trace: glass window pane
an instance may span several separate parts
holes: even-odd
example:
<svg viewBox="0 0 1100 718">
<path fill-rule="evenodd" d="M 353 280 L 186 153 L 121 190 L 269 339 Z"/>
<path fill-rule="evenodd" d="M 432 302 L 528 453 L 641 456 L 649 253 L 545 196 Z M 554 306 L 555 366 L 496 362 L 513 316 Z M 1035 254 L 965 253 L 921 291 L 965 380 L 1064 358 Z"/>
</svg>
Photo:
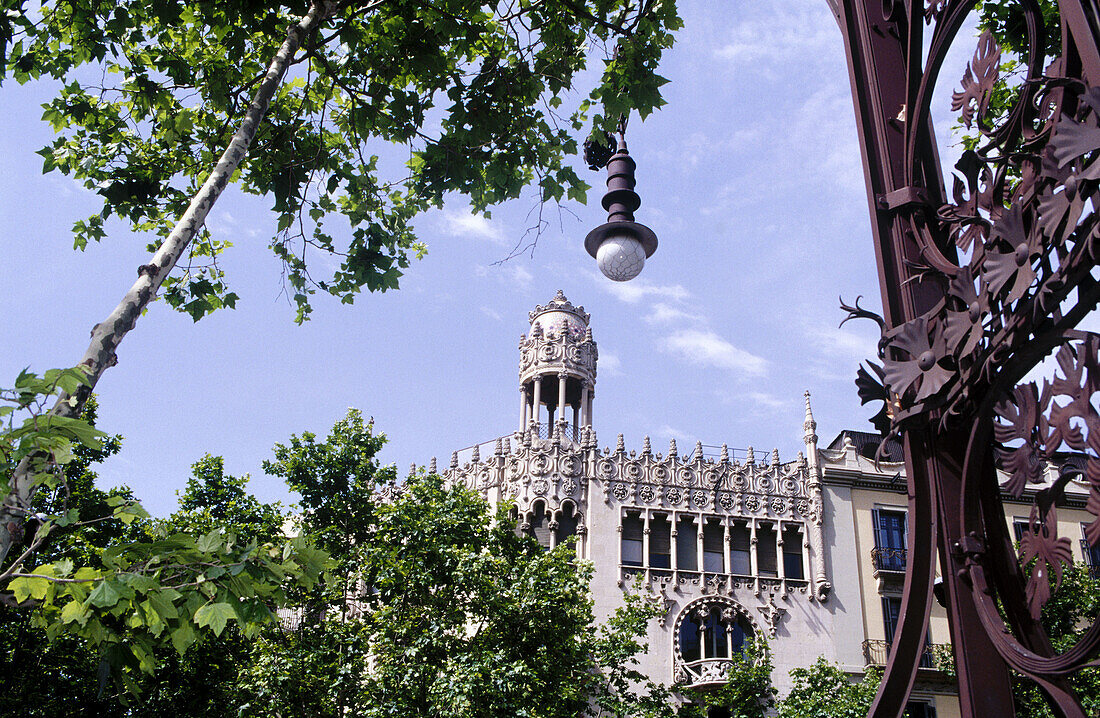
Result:
<svg viewBox="0 0 1100 718">
<path fill-rule="evenodd" d="M 621 547 L 623 564 L 631 566 L 643 566 L 643 531 L 642 522 L 639 514 L 631 514 L 623 517 Z"/>
<path fill-rule="evenodd" d="M 681 519 L 677 524 L 677 535 L 676 539 L 677 553 L 677 566 L 679 570 L 698 571 L 697 540 L 697 530 L 694 522 Z"/>
<path fill-rule="evenodd" d="M 690 619 L 686 619 L 682 621 L 680 629 L 680 645 L 681 655 L 686 662 L 696 661 L 701 659 L 701 650 L 699 630 L 698 626 Z"/>
</svg>

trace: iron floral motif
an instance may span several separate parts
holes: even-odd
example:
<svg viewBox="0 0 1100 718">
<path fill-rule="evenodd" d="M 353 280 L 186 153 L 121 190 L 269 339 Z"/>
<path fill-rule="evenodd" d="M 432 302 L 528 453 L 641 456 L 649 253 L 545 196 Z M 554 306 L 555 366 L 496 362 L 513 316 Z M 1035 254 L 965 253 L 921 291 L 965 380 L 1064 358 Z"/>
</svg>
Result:
<svg viewBox="0 0 1100 718">
<path fill-rule="evenodd" d="M 978 142 L 958 159 L 949 197 L 927 173 L 936 163 L 920 164 L 931 122 L 930 100 L 944 56 L 974 4 L 960 0 L 930 0 L 916 9 L 903 2 L 884 2 L 882 15 L 910 53 L 901 111 L 892 121 L 905 135 L 904 177 L 875 198 L 879 218 L 889 218 L 892 259 L 905 265 L 889 305 L 894 324 L 858 306 L 841 305 L 850 318 L 871 318 L 880 325 L 879 362 L 860 367 L 856 383 L 862 403 L 883 402 L 874 424 L 885 435 L 901 436 L 913 428 L 933 436 L 969 436 L 958 508 L 968 534 L 952 547 L 984 619 L 984 630 L 1007 664 L 1033 678 L 1058 679 L 1090 661 L 1100 647 L 1100 628 L 1096 624 L 1079 645 L 1059 656 L 1050 656 L 1034 637 L 1041 609 L 1058 588 L 1064 566 L 1072 562 L 1069 538 L 1057 536 L 1056 505 L 1070 481 L 1083 474 L 1088 491 L 1086 509 L 1094 517 L 1084 533 L 1091 546 L 1100 545 L 1100 415 L 1093 403 L 1100 386 L 1100 336 L 1075 328 L 1100 301 L 1100 282 L 1093 276 L 1100 250 L 1100 86 L 1100 49 L 1085 20 L 1095 21 L 1095 7 L 1062 2 L 1060 57 L 1047 58 L 1044 19 L 1037 3 L 1018 4 L 1024 43 L 1016 48 L 1024 76 L 1009 107 L 997 107 L 1002 52 L 990 31 L 983 32 L 951 104 L 964 126 L 978 133 Z M 1015 632 L 990 629 L 1002 621 L 991 595 L 1016 590 L 1001 569 L 1006 552 L 1010 560 L 1034 564 L 1022 592 L 1033 623 L 1025 629 L 1026 619 L 1009 616 Z M 1004 520 L 991 493 L 1035 496 L 1018 556 L 1013 557 L 1003 528 L 989 527 Z M 1020 381 L 1053 352 L 1058 369 L 1041 383 Z M 1084 455 L 1084 468 L 1052 474 L 1049 466 L 1063 463 L 1066 451 Z M 926 58 L 913 49 L 922 47 L 915 17 L 933 26 Z M 987 456 L 1008 478 L 998 487 Z M 1061 697 L 1059 706 L 1074 706 L 1072 698 Z M 935 448 L 921 448 L 934 461 Z"/>
</svg>

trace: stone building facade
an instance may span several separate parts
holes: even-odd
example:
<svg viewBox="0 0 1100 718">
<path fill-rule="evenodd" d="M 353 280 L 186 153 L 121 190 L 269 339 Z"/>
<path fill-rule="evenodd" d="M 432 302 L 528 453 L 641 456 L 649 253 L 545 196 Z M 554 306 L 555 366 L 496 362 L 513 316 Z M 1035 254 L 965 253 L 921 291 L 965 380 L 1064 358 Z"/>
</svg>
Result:
<svg viewBox="0 0 1100 718">
<path fill-rule="evenodd" d="M 906 560 L 905 541 L 906 483 L 899 448 L 875 463 L 876 435 L 845 430 L 827 447 L 818 447 L 817 427 L 806 392 L 802 447 L 794 458 L 782 458 L 777 450 L 757 456 L 751 447 L 737 460 L 726 447 L 697 445 L 682 454 L 674 439 L 662 454 L 645 437 L 640 447 L 628 449 L 621 433 L 612 446 L 601 448 L 592 426 L 598 356 L 588 313 L 561 294 L 530 312 L 530 331 L 520 339 L 518 423 L 514 433 L 454 453 L 442 476 L 482 493 L 493 504 L 514 506 L 516 525 L 550 549 L 574 536 L 578 555 L 594 564 L 592 591 L 597 617 L 604 617 L 622 604 L 624 592 L 639 586 L 662 600 L 665 616 L 651 624 L 641 670 L 658 682 L 704 688 L 723 685 L 733 656 L 750 636 L 766 637 L 774 668 L 773 683 L 783 695 L 790 687 L 789 671 L 825 656 L 858 679 L 868 668 L 884 665 L 899 607 Z M 933 608 L 926 665 L 922 664 L 909 713 L 916 718 L 958 716 L 957 690 L 943 670 L 949 635 L 945 611 L 938 605 Z M 1092 517 L 1084 511 L 1084 488 L 1070 489 L 1060 520 L 1066 524 L 1064 536 Z M 1009 502 L 1005 518 L 1015 529 L 1022 520 Z M 1093 559 L 1075 545 L 1077 559 Z"/>
<path fill-rule="evenodd" d="M 492 504 L 514 504 L 519 527 L 550 548 L 574 535 L 579 556 L 594 563 L 593 594 L 597 616 L 610 614 L 637 581 L 664 601 L 665 619 L 650 627 L 649 648 L 642 669 L 657 681 L 703 687 L 723 684 L 731 657 L 749 635 L 767 637 L 781 690 L 790 668 L 809 664 L 819 655 L 839 659 L 832 641 L 837 628 L 825 539 L 827 527 L 818 457 L 816 428 L 807 395 L 804 450 L 784 461 L 776 450 L 758 459 L 751 448 L 741 460 L 733 459 L 725 445 L 709 456 L 700 443 L 682 454 L 673 439 L 665 452 L 655 452 L 647 436 L 638 449 L 628 450 L 621 434 L 613 447 L 600 448 L 592 423 L 598 353 L 586 311 L 559 294 L 530 313 L 530 331 L 520 339 L 520 399 L 519 424 L 514 434 L 471 448 L 461 462 L 457 451 L 442 475 L 483 493 Z"/>
</svg>

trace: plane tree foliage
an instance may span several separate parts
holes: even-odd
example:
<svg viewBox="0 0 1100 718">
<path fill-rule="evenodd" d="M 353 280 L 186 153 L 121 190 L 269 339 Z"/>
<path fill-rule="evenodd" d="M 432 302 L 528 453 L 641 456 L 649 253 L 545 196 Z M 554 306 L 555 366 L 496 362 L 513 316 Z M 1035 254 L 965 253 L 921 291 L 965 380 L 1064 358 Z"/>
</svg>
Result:
<svg viewBox="0 0 1100 718">
<path fill-rule="evenodd" d="M 321 291 L 350 303 L 359 291 L 393 289 L 412 255 L 424 252 L 409 222 L 423 209 L 440 205 L 449 191 L 467 195 L 475 212 L 515 196 L 534 181 L 544 200 L 583 199 L 586 188 L 567 159 L 577 153 L 578 133 L 611 129 L 620 115 L 634 109 L 644 116 L 661 104 L 656 64 L 680 23 L 673 3 L 659 0 L 519 0 L 487 4 L 465 0 L 389 0 L 265 2 L 254 0 L 74 0 L 44 3 L 39 17 L 21 0 L 6 0 L 9 11 L 0 28 L 6 54 L 5 76 L 22 83 L 48 77 L 61 82 L 56 96 L 44 106 L 44 118 L 58 134 L 41 152 L 45 170 L 72 175 L 102 197 L 101 211 L 74 224 L 75 246 L 104 239 L 112 215 L 152 237 L 169 235 L 217 163 L 292 27 L 312 10 L 318 11 L 289 57 L 248 150 L 227 178 L 244 192 L 269 199 L 278 230 L 268 243 L 281 261 L 301 321 L 309 314 L 311 293 Z M 183 256 L 180 269 L 163 279 L 164 299 L 196 319 L 237 299 L 215 259 L 231 242 L 201 226 Z M 581 75 L 601 52 L 609 58 L 585 80 L 595 87 L 578 87 Z"/>
<path fill-rule="evenodd" d="M 119 440 L 94 428 L 94 403 L 85 403 L 83 416 L 71 419 L 50 413 L 45 406 L 61 391 L 71 391 L 86 380 L 81 370 L 53 371 L 40 377 L 23 371 L 12 390 L 0 391 L 0 457 L 8 479 L 17 465 L 25 466 L 35 489 L 31 505 L 18 514 L 19 523 L 9 523 L 14 549 L 0 566 L 0 601 L 8 611 L 23 613 L 50 640 L 75 640 L 95 651 L 100 683 L 111 679 L 130 695 L 140 692 L 141 675 L 152 675 L 161 649 L 170 648 L 181 654 L 204 635 L 220 635 L 229 624 L 252 636 L 274 617 L 273 608 L 286 602 L 289 590 L 312 586 L 328 563 L 328 556 L 305 537 L 275 536 L 276 531 L 255 532 L 256 524 L 245 524 L 241 533 L 204 513 L 185 525 L 152 520 L 128 491 L 102 492 L 94 487 L 89 465 L 119 450 Z M 218 474 L 221 464 L 199 464 L 210 474 Z M 232 481 L 216 490 L 232 493 Z M 272 518 L 261 512 L 254 521 Z M 210 501 L 217 492 L 213 490 L 202 501 Z"/>
</svg>

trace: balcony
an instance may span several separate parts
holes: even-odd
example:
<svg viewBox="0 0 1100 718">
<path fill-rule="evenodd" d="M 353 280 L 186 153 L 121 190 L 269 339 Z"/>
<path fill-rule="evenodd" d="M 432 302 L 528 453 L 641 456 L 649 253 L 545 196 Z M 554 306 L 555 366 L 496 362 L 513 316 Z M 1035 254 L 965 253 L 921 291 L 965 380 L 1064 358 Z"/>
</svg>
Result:
<svg viewBox="0 0 1100 718">
<path fill-rule="evenodd" d="M 1088 575 L 1093 578 L 1100 579 L 1100 547 L 1093 547 L 1087 539 L 1081 539 L 1080 542 L 1081 549 L 1087 568 Z"/>
<path fill-rule="evenodd" d="M 906 571 L 907 550 L 903 548 L 889 548 L 877 547 L 871 550 L 871 555 L 873 566 L 876 572 L 881 571 L 902 572 Z"/>
<path fill-rule="evenodd" d="M 945 663 L 951 660 L 950 644 L 927 644 L 918 668 L 943 671 L 946 667 Z M 890 652 L 890 643 L 884 640 L 865 640 L 862 644 L 866 665 L 871 666 L 885 666 Z"/>
</svg>

